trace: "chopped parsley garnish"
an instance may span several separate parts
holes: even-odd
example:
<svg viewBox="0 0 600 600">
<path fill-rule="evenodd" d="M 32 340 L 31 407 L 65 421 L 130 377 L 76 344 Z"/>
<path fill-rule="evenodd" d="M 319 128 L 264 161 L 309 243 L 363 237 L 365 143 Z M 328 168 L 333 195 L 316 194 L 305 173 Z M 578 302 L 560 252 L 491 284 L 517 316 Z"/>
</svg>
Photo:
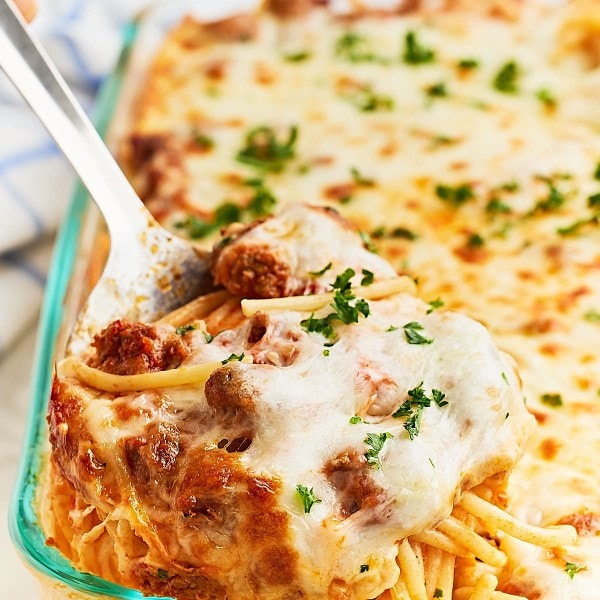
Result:
<svg viewBox="0 0 600 600">
<path fill-rule="evenodd" d="M 373 253 L 377 254 L 377 249 L 375 245 L 372 241 L 371 238 L 368 233 L 363 231 L 358 231 L 359 235 L 366 249 Z"/>
<path fill-rule="evenodd" d="M 360 571 L 361 573 L 366 572 L 369 570 L 369 565 L 367 564 L 364 564 L 360 565 Z"/>
<path fill-rule="evenodd" d="M 413 241 L 418 238 L 417 234 L 407 228 L 399 226 L 387 231 L 384 226 L 380 226 L 375 229 L 371 232 L 371 237 L 376 239 L 380 239 L 386 237 L 396 239 L 405 239 L 411 241 Z"/>
<path fill-rule="evenodd" d="M 540 177 L 540 179 L 546 183 L 548 189 L 546 197 L 545 197 L 537 201 L 532 213 L 541 212 L 550 212 L 558 209 L 563 206 L 567 198 L 565 194 L 558 189 L 553 179 L 549 177 Z"/>
<path fill-rule="evenodd" d="M 490 214 L 503 214 L 511 212 L 511 207 L 500 199 L 496 197 L 492 197 L 488 202 L 486 206 L 486 212 Z"/>
<path fill-rule="evenodd" d="M 304 513 L 310 513 L 311 510 L 314 504 L 323 502 L 323 501 L 314 494 L 313 488 L 309 488 L 300 484 L 296 485 L 296 491 L 300 496 L 302 500 L 304 508 Z"/>
<path fill-rule="evenodd" d="M 371 285 L 374 281 L 374 273 L 366 269 L 362 269 L 362 273 L 363 277 L 361 280 L 361 286 L 367 286 Z"/>
<path fill-rule="evenodd" d="M 430 307 L 427 311 L 426 314 L 430 314 L 434 311 L 444 306 L 444 302 L 439 298 L 438 298 L 428 302 L 428 303 Z"/>
<path fill-rule="evenodd" d="M 586 218 L 577 220 L 568 226 L 558 228 L 557 233 L 562 236 L 567 236 L 576 235 L 583 228 L 589 225 L 596 225 L 600 224 L 600 214 L 596 214 Z"/>
<path fill-rule="evenodd" d="M 255 189 L 254 193 L 245 208 L 231 202 L 226 202 L 216 207 L 210 220 L 203 220 L 194 215 L 190 215 L 185 220 L 174 223 L 177 229 L 185 229 L 190 239 L 198 239 L 206 237 L 231 223 L 244 221 L 245 216 L 253 219 L 265 216 L 271 213 L 278 200 L 264 184 L 262 179 L 247 179 L 243 184 Z M 218 242 L 221 248 L 232 240 L 230 236 Z"/>
<path fill-rule="evenodd" d="M 245 183 L 255 189 L 253 197 L 250 200 L 248 204 L 247 209 L 253 218 L 259 218 L 271 214 L 277 202 L 277 200 L 270 190 L 264 185 L 262 179 L 256 180 L 249 180 Z"/>
<path fill-rule="evenodd" d="M 371 187 L 375 184 L 375 180 L 371 178 L 368 178 L 362 175 L 359 170 L 355 167 L 351 167 L 350 171 L 353 181 L 358 185 L 367 187 Z"/>
<path fill-rule="evenodd" d="M 324 275 L 332 266 L 332 262 L 330 262 L 326 265 L 320 270 L 319 271 L 309 272 L 309 276 L 310 275 L 314 277 L 318 277 Z"/>
<path fill-rule="evenodd" d="M 157 571 L 157 577 L 159 580 L 163 580 L 163 581 L 168 579 L 168 571 L 164 569 L 160 568 L 158 568 Z"/>
<path fill-rule="evenodd" d="M 418 332 L 423 330 L 423 326 L 417 322 L 409 322 L 403 326 L 403 328 L 407 342 L 414 345 L 429 344 L 433 343 L 433 339 L 424 336 Z"/>
<path fill-rule="evenodd" d="M 204 151 L 208 151 L 212 149 L 215 144 L 214 140 L 207 135 L 196 131 L 193 135 L 193 140 L 195 144 L 199 148 Z"/>
<path fill-rule="evenodd" d="M 392 434 L 388 432 L 385 432 L 380 434 L 372 433 L 368 433 L 364 441 L 371 448 L 363 455 L 367 458 L 367 463 L 371 464 L 374 468 L 379 469 L 381 468 L 381 460 L 379 455 L 382 450 L 384 445 L 387 440 L 393 438 Z"/>
<path fill-rule="evenodd" d="M 506 384 L 509 384 L 509 381 L 507 376 L 505 372 L 502 372 L 501 375 L 502 379 L 504 380 Z"/>
<path fill-rule="evenodd" d="M 457 64 L 458 67 L 463 70 L 471 70 L 476 68 L 479 67 L 480 62 L 476 59 L 470 58 L 463 58 L 465 59 L 460 59 Z"/>
<path fill-rule="evenodd" d="M 246 353 L 242 353 L 238 355 L 237 355 L 233 353 L 227 358 L 222 360 L 220 363 L 224 365 L 230 362 L 239 361 L 241 362 L 244 358 Z"/>
<path fill-rule="evenodd" d="M 586 565 L 581 565 L 569 562 L 566 562 L 564 571 L 566 572 L 571 579 L 573 579 L 575 575 L 576 574 L 581 571 L 587 569 Z"/>
<path fill-rule="evenodd" d="M 593 175 L 594 179 L 600 181 L 600 161 L 599 161 L 596 167 Z"/>
<path fill-rule="evenodd" d="M 399 327 L 391 325 L 386 329 L 386 332 L 391 332 L 395 331 L 399 329 Z"/>
<path fill-rule="evenodd" d="M 205 331 L 204 330 L 203 334 L 205 341 L 208 344 L 212 342 L 214 338 L 214 336 L 209 333 Z"/>
<path fill-rule="evenodd" d="M 298 136 L 298 128 L 294 125 L 289 128 L 287 139 L 283 141 L 278 140 L 276 133 L 271 127 L 265 126 L 260 126 L 253 129 L 247 133 L 245 140 L 245 146 L 236 154 L 236 159 L 240 162 L 265 171 L 276 172 L 280 172 L 284 167 L 286 162 L 295 157 L 295 146 Z"/>
<path fill-rule="evenodd" d="M 445 400 L 445 394 L 438 389 L 432 389 L 431 397 L 427 396 L 423 388 L 423 381 L 417 387 L 410 390 L 407 393 L 409 397 L 391 416 L 395 418 L 408 417 L 404 425 L 405 430 L 407 431 L 412 441 L 420 432 L 421 417 L 424 408 L 430 406 L 433 401 L 440 407 L 448 405 L 448 401 Z"/>
<path fill-rule="evenodd" d="M 547 393 L 540 396 L 540 400 L 542 403 L 554 408 L 558 407 L 563 406 L 563 400 L 561 395 L 556 393 Z"/>
<path fill-rule="evenodd" d="M 385 94 L 380 94 L 374 91 L 370 85 L 362 85 L 364 86 L 355 88 L 342 94 L 342 97 L 351 103 L 362 112 L 366 112 L 389 111 L 393 109 L 395 105 L 394 99 L 390 96 Z"/>
<path fill-rule="evenodd" d="M 351 425 L 352 424 L 357 424 L 362 422 L 362 418 L 360 416 L 354 415 L 356 416 L 352 416 L 349 421 Z"/>
<path fill-rule="evenodd" d="M 330 351 L 329 348 L 325 348 L 323 351 L 323 356 L 328 357 L 330 355 Z"/>
<path fill-rule="evenodd" d="M 600 323 L 600 311 L 599 311 L 595 309 L 589 309 L 584 315 L 584 319 L 589 322 L 598 323 Z"/>
<path fill-rule="evenodd" d="M 435 60 L 435 52 L 429 48 L 420 43 L 415 32 L 411 30 L 405 34 L 404 45 L 403 61 L 408 64 L 413 65 L 419 65 L 432 62 Z"/>
<path fill-rule="evenodd" d="M 303 62 L 307 60 L 312 56 L 310 51 L 306 50 L 290 53 L 284 55 L 283 58 L 285 61 L 295 63 Z"/>
<path fill-rule="evenodd" d="M 447 97 L 448 93 L 445 82 L 439 82 L 428 86 L 425 88 L 425 92 L 428 97 L 433 98 Z"/>
<path fill-rule="evenodd" d="M 177 327 L 176 326 L 175 333 L 179 335 L 183 335 L 188 332 L 197 329 L 197 326 L 193 324 L 187 324 L 189 325 L 185 325 Z"/>
<path fill-rule="evenodd" d="M 600 208 L 600 193 L 596 193 L 597 194 L 590 195 L 588 198 L 588 202 L 587 200 L 588 207 L 593 208 Z"/>
<path fill-rule="evenodd" d="M 360 313 L 366 318 L 370 313 L 370 307 L 366 300 L 359 298 L 357 299 L 351 288 L 351 279 L 356 274 L 353 269 L 349 268 L 337 276 L 332 286 L 334 293 L 333 303 L 329 305 L 335 310 L 324 318 L 315 318 L 313 313 L 308 319 L 301 321 L 301 326 L 308 332 L 313 332 L 320 333 L 329 339 L 334 337 L 333 325 L 335 321 L 340 321 L 345 324 L 358 323 Z"/>
<path fill-rule="evenodd" d="M 475 195 L 471 184 L 467 183 L 462 183 L 455 186 L 444 184 L 438 184 L 435 188 L 435 194 L 440 199 L 451 203 L 457 206 L 461 205 L 467 201 L 473 199 Z"/>
<path fill-rule="evenodd" d="M 499 92 L 507 94 L 513 94 L 518 92 L 518 81 L 520 74 L 520 69 L 518 65 L 515 61 L 509 61 L 502 66 L 493 79 L 493 87 Z"/>
<path fill-rule="evenodd" d="M 467 241 L 467 246 L 470 248 L 480 248 L 484 246 L 485 242 L 484 238 L 480 235 L 476 233 L 470 235 Z"/>
<path fill-rule="evenodd" d="M 365 36 L 350 30 L 343 33 L 336 42 L 335 47 L 335 55 L 340 59 L 355 63 L 360 62 L 371 62 L 375 61 L 382 62 L 388 62 L 375 54 L 372 49 L 371 43 Z"/>
<path fill-rule="evenodd" d="M 206 237 L 218 229 L 219 226 L 213 221 L 203 221 L 194 215 L 190 215 L 185 220 L 176 222 L 174 225 L 177 229 L 185 229 L 187 234 L 191 239 L 198 239 Z"/>
<path fill-rule="evenodd" d="M 436 588 L 433 594 L 433 598 L 443 598 L 443 590 L 438 588 Z"/>
<path fill-rule="evenodd" d="M 546 109 L 550 110 L 554 110 L 557 106 L 558 102 L 556 98 L 552 92 L 545 88 L 541 88 L 536 93 L 536 97 L 543 105 Z"/>
</svg>

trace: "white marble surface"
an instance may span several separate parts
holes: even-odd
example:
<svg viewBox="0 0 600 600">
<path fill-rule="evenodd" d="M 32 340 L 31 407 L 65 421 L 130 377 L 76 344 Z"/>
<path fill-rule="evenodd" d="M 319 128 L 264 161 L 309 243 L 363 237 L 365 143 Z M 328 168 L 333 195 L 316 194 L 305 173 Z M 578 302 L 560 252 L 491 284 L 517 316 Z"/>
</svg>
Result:
<svg viewBox="0 0 600 600">
<path fill-rule="evenodd" d="M 0 600 L 33 600 L 38 598 L 35 582 L 23 565 L 13 546 L 8 533 L 8 509 L 22 447 L 22 440 L 26 425 L 31 383 L 31 370 L 35 343 L 36 323 L 34 322 L 24 335 L 14 345 L 4 358 L 0 358 L 0 574 Z"/>
</svg>

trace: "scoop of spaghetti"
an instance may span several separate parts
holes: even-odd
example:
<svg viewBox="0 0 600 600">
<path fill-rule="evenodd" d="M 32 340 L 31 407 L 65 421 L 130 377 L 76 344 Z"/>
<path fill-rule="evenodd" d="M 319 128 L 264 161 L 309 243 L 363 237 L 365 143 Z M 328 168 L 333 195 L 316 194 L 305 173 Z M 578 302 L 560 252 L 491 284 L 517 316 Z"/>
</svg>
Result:
<svg viewBox="0 0 600 600">
<path fill-rule="evenodd" d="M 87 358 L 64 361 L 54 385 L 48 415 L 52 448 L 52 539 L 80 568 L 147 592 L 184 599 L 372 599 L 398 583 L 400 559 L 404 578 L 412 576 L 410 539 L 437 540 L 448 554 L 456 547 L 451 513 L 464 492 L 511 469 L 520 456 L 532 419 L 525 407 L 513 362 L 496 348 L 484 326 L 455 312 L 437 310 L 406 292 L 369 300 L 370 273 L 356 279 L 358 265 L 331 276 L 323 306 L 310 313 L 276 309 L 267 299 L 250 318 L 233 317 L 234 325 L 222 330 L 223 314 L 206 316 L 185 326 L 114 323 L 98 336 Z M 471 548 L 464 539 L 460 551 L 501 567 L 503 555 L 487 541 Z M 362 247 L 355 234 L 353 251 Z"/>
</svg>

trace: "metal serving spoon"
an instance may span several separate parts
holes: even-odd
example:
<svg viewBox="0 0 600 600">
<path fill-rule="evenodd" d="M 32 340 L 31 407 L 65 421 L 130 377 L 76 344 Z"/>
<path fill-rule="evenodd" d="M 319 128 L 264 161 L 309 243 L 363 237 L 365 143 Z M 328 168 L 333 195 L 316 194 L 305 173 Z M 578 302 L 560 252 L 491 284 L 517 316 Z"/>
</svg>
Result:
<svg viewBox="0 0 600 600">
<path fill-rule="evenodd" d="M 69 160 L 106 220 L 110 236 L 110 252 L 105 269 L 78 316 L 67 347 L 69 353 L 81 352 L 101 328 L 117 317 L 143 321 L 152 321 L 208 290 L 210 286 L 207 263 L 190 244 L 166 231 L 154 219 L 140 200 L 56 68 L 39 43 L 32 35 L 11 0 L 0 0 L 0 66 L 35 112 Z"/>
</svg>

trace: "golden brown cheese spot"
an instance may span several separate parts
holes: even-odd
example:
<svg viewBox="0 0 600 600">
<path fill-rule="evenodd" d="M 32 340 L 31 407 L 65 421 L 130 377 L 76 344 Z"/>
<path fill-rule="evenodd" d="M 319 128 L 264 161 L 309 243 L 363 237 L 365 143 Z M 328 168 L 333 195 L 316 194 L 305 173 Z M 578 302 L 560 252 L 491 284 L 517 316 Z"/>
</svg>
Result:
<svg viewBox="0 0 600 600">
<path fill-rule="evenodd" d="M 563 517 L 555 524 L 560 525 L 566 524 L 571 525 L 576 528 L 578 535 L 583 536 L 597 535 L 600 530 L 600 515 L 590 512 L 583 512 L 579 513 L 574 513 Z"/>
<path fill-rule="evenodd" d="M 92 345 L 96 352 L 88 361 L 89 366 L 117 375 L 128 375 L 152 372 L 178 368 L 190 353 L 190 349 L 184 338 L 173 330 L 146 324 L 116 320 L 94 337 Z"/>
<path fill-rule="evenodd" d="M 356 184 L 349 182 L 347 183 L 337 184 L 328 186 L 323 189 L 322 193 L 324 197 L 330 200 L 341 202 L 348 201 L 356 191 Z"/>
<path fill-rule="evenodd" d="M 542 457 L 546 460 L 550 461 L 554 459 L 558 453 L 560 449 L 561 445 L 558 441 L 552 438 L 546 438 L 540 443 L 539 450 Z"/>
<path fill-rule="evenodd" d="M 265 9 L 269 11 L 277 17 L 284 19 L 290 18 L 291 19 L 298 18 L 307 15 L 315 5 L 324 2 L 317 2 L 317 0 L 268 0 L 265 4 Z"/>
</svg>

